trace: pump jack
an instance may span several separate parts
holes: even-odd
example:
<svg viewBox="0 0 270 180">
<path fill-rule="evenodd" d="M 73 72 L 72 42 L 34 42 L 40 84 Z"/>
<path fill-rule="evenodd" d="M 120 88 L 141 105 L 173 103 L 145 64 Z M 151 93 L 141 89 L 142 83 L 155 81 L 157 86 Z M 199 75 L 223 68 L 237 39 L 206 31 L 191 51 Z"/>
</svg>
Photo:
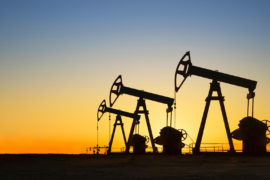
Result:
<svg viewBox="0 0 270 180">
<path fill-rule="evenodd" d="M 114 82 L 111 88 L 110 93 L 109 99 L 110 101 L 110 106 L 112 107 L 119 96 L 119 95 L 124 94 L 126 94 L 140 98 L 138 99 L 136 109 L 134 114 L 144 114 L 148 130 L 151 143 L 153 149 L 153 153 L 157 153 L 157 149 L 155 145 L 152 132 L 148 115 L 148 111 L 146 107 L 145 99 L 146 99 L 166 104 L 168 105 L 167 112 L 168 113 L 172 113 L 172 105 L 175 99 L 167 97 L 161 95 L 155 94 L 148 92 L 128 87 L 125 87 L 122 82 L 122 78 L 120 74 Z M 131 141 L 134 131 L 135 125 L 139 125 L 139 121 L 135 120 L 133 120 L 126 148 L 126 153 L 129 153 L 130 145 L 131 145 Z M 167 115 L 167 125 L 168 123 L 168 114 Z M 144 110 L 139 110 L 142 108 Z"/>
<path fill-rule="evenodd" d="M 121 116 L 130 117 L 128 118 L 133 118 L 134 121 L 139 121 L 140 117 L 139 115 L 127 112 L 120 110 L 115 109 L 107 107 L 106 105 L 106 101 L 104 100 L 103 100 L 100 105 L 98 109 L 97 116 L 97 120 L 99 121 L 105 112 L 107 112 L 112 113 L 117 115 L 115 121 L 113 130 L 112 135 L 110 140 L 109 145 L 107 152 L 107 154 L 109 154 L 111 153 L 111 149 L 115 132 L 117 125 L 120 125 L 121 127 L 122 132 L 125 145 L 125 146 L 127 145 L 126 138 L 124 130 L 124 124 L 123 124 Z"/>
<path fill-rule="evenodd" d="M 206 104 L 201 123 L 200 127 L 195 146 L 193 150 L 194 155 L 200 153 L 200 146 L 204 129 L 209 108 L 211 100 L 218 100 L 220 104 L 226 131 L 230 147 L 230 152 L 235 152 L 231 134 L 228 122 L 225 108 L 224 103 L 224 97 L 221 92 L 220 83 L 218 82 L 223 82 L 242 87 L 246 88 L 250 91 L 247 96 L 248 101 L 247 114 L 249 114 L 249 100 L 252 99 L 252 116 L 253 118 L 254 104 L 254 99 L 255 95 L 254 90 L 256 87 L 257 82 L 252 80 L 247 79 L 231 75 L 215 71 L 199 67 L 193 66 L 191 62 L 190 52 L 188 50 L 181 59 L 176 69 L 175 76 L 175 92 L 177 92 L 183 84 L 188 76 L 194 75 L 210 79 L 212 79 L 212 83 L 210 83 L 210 88 L 209 93 L 206 99 Z M 184 79 L 182 81 L 178 86 L 178 82 L 177 84 L 178 75 L 182 75 Z M 213 96 L 213 92 L 217 92 L 217 96 Z"/>
</svg>

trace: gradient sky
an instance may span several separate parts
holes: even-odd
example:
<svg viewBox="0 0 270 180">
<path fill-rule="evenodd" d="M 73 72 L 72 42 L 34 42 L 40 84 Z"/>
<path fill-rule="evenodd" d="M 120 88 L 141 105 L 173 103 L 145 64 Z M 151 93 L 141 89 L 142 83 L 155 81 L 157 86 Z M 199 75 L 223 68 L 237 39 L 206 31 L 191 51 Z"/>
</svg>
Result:
<svg viewBox="0 0 270 180">
<path fill-rule="evenodd" d="M 186 51 L 190 50 L 193 64 L 199 66 L 252 79 L 258 81 L 255 102 L 255 116 L 259 119 L 270 119 L 270 84 L 269 80 L 270 54 L 270 2 L 265 0 L 255 1 L 246 0 L 240 1 L 179 1 L 159 1 L 155 0 L 143 1 L 100 1 L 36 0 L 30 1 L 2 0 L 0 8 L 0 153 L 83 153 L 86 146 L 92 146 L 96 144 L 96 113 L 98 105 L 104 98 L 108 101 L 110 87 L 117 75 L 122 74 L 124 85 L 172 97 L 174 93 L 173 83 L 175 70 L 179 60 Z M 205 103 L 204 101 L 209 89 L 210 80 L 191 76 L 177 95 L 177 128 L 184 128 L 195 141 L 196 139 Z M 236 129 L 240 119 L 246 115 L 246 98 L 247 90 L 239 87 L 221 84 L 231 130 Z M 203 142 L 227 142 L 219 105 L 215 103 L 210 108 L 209 117 L 207 121 Z M 158 136 L 160 130 L 166 123 L 165 105 L 153 102 L 147 101 L 154 137 Z M 124 95 L 117 100 L 115 108 L 133 112 L 136 105 L 136 98 Z M 100 123 L 100 145 L 108 145 L 108 115 L 104 115 Z M 119 131 L 117 131 L 114 147 L 122 147 L 123 143 Z M 131 120 L 124 118 L 126 133 L 128 136 Z M 144 119 L 142 119 L 140 132 L 146 136 Z"/>
</svg>

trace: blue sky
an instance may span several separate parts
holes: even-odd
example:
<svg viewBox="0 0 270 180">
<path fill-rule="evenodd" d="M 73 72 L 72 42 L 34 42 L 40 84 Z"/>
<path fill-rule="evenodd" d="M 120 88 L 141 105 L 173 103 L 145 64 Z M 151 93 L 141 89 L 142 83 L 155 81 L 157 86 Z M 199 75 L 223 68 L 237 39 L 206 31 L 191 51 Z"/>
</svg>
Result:
<svg viewBox="0 0 270 180">
<path fill-rule="evenodd" d="M 87 47 L 92 48 L 96 48 L 101 46 L 110 48 L 110 44 L 115 47 L 115 45 L 132 44 L 135 46 L 151 43 L 179 43 L 178 41 L 204 43 L 211 42 L 220 44 L 221 41 L 229 46 L 234 45 L 227 39 L 237 39 L 239 44 L 245 45 L 253 42 L 260 41 L 260 44 L 268 46 L 269 34 L 269 18 L 270 14 L 268 1 L 2 1 L 1 6 L 1 28 L 0 33 L 2 50 L 27 51 L 35 50 L 40 51 L 46 50 L 53 51 L 63 51 L 67 49 L 79 50 Z"/>
<path fill-rule="evenodd" d="M 28 70 L 38 69 L 42 71 L 47 68 L 54 72 L 61 71 L 61 66 L 72 67 L 77 66 L 90 66 L 94 69 L 89 70 L 98 74 L 99 67 L 119 63 L 128 65 L 136 60 L 140 64 L 149 62 L 162 63 L 169 59 L 175 62 L 175 57 L 180 57 L 187 49 L 197 54 L 205 65 L 211 67 L 210 59 L 217 61 L 225 61 L 221 63 L 216 63 L 222 66 L 235 64 L 242 65 L 242 60 L 235 60 L 239 58 L 253 64 L 255 56 L 257 64 L 270 64 L 268 60 L 270 45 L 270 5 L 269 1 L 137 1 L 12 1 L 2 1 L 0 9 L 0 21 L 1 25 L 0 34 L 0 60 L 2 72 L 13 71 L 23 71 L 24 67 Z M 2 78 L 6 76 L 7 81 L 8 75 L 2 74 Z M 261 69 L 267 66 L 263 65 Z"/>
</svg>

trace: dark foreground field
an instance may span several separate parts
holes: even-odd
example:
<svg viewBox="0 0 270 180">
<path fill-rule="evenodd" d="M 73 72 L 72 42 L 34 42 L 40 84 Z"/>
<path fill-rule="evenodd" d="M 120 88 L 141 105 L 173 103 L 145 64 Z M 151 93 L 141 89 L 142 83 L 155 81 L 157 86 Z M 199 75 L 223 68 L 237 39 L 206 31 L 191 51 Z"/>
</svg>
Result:
<svg viewBox="0 0 270 180">
<path fill-rule="evenodd" d="M 240 155 L 220 155 L 212 154 L 210 155 L 190 156 L 192 155 L 178 156 L 148 155 L 133 156 L 135 155 L 113 155 L 109 156 L 77 155 L 0 155 L 0 179 L 35 179 L 39 180 L 45 179 L 56 180 L 62 179 L 67 180 L 72 179 L 76 180 L 77 179 L 227 179 L 270 179 L 270 156 L 249 157 Z"/>
</svg>

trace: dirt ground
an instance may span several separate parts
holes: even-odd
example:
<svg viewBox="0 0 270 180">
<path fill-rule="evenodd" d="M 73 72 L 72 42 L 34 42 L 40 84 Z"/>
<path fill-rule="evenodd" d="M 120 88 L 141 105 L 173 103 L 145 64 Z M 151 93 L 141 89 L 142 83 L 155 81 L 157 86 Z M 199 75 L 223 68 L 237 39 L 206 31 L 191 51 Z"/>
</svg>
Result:
<svg viewBox="0 0 270 180">
<path fill-rule="evenodd" d="M 155 179 L 240 179 L 270 179 L 270 155 L 260 156 L 226 155 L 228 154 L 205 154 L 197 156 L 188 155 L 178 156 L 152 155 L 141 155 L 137 156 L 133 155 L 115 155 L 105 156 L 83 155 L 64 155 L 54 154 L 44 155 L 31 155 L 0 155 L 0 179 L 6 180 L 13 179 L 25 179 L 29 180 L 34 179 L 48 179 L 52 180 L 57 179 L 63 179 L 67 180 L 72 179 Z"/>
</svg>

